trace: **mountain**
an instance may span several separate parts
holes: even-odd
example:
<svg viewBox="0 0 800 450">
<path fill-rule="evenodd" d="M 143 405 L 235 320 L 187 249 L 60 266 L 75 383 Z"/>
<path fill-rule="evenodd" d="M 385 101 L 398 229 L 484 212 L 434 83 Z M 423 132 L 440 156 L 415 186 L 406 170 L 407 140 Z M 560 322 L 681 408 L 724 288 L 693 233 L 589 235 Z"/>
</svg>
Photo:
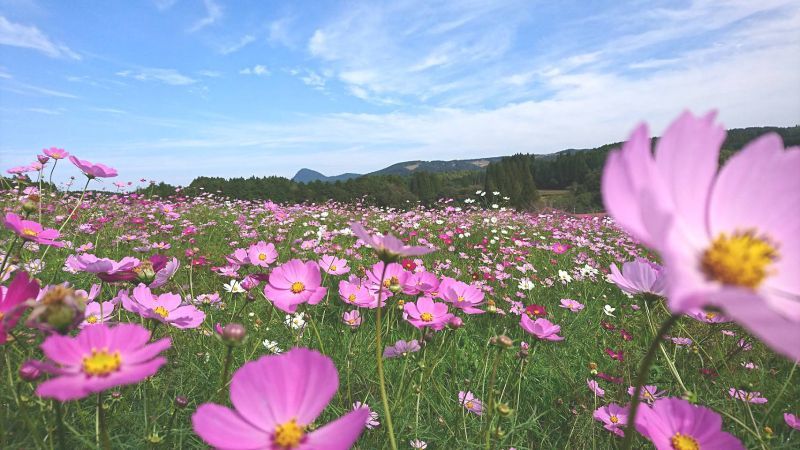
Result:
<svg viewBox="0 0 800 450">
<path fill-rule="evenodd" d="M 340 181 L 344 181 L 362 176 L 361 174 L 349 173 L 333 176 L 326 176 L 316 171 L 306 168 L 302 168 L 296 173 L 292 179 L 292 181 L 303 183 L 307 183 L 315 181 L 331 182 Z"/>
<path fill-rule="evenodd" d="M 426 161 L 416 160 L 397 163 L 383 169 L 367 174 L 370 175 L 409 175 L 418 172 L 438 173 L 449 172 L 483 170 L 492 162 L 499 161 L 503 157 L 489 157 L 485 158 L 461 160 L 440 161 L 442 160 Z"/>
</svg>

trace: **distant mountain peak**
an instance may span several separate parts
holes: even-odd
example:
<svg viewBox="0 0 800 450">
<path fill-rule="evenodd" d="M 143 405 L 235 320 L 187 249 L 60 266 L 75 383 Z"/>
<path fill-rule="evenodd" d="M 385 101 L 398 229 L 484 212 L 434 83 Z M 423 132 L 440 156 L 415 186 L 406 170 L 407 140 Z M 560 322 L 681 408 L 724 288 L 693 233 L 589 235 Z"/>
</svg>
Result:
<svg viewBox="0 0 800 450">
<path fill-rule="evenodd" d="M 301 183 L 307 183 L 317 181 L 327 182 L 344 181 L 362 176 L 361 174 L 349 173 L 333 176 L 327 176 L 317 171 L 306 168 L 301 168 L 292 178 L 293 181 Z"/>
</svg>

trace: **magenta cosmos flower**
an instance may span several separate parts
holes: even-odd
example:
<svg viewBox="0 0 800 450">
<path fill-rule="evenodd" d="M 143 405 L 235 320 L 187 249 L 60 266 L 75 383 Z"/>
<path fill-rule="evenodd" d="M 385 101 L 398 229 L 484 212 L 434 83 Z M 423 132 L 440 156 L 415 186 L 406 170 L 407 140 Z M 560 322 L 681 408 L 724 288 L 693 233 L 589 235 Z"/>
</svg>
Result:
<svg viewBox="0 0 800 450">
<path fill-rule="evenodd" d="M 6 213 L 4 220 L 4 226 L 24 240 L 32 241 L 39 244 L 57 247 L 63 247 L 64 243 L 55 240 L 59 238 L 60 234 L 56 229 L 45 229 L 37 222 L 23 219 L 15 213 Z"/>
<path fill-rule="evenodd" d="M 568 309 L 572 312 L 579 312 L 584 309 L 584 305 L 577 301 L 572 299 L 560 299 L 560 307 Z"/>
<path fill-rule="evenodd" d="M 475 397 L 473 393 L 469 391 L 460 391 L 458 395 L 459 403 L 461 405 L 470 412 L 471 412 L 477 415 L 482 415 L 483 406 L 482 401 Z"/>
<path fill-rule="evenodd" d="M 743 390 L 738 390 L 734 388 L 729 388 L 729 394 L 732 398 L 740 400 L 746 402 L 754 404 L 763 404 L 768 402 L 768 399 L 762 397 L 760 392 L 756 391 L 752 392 L 748 392 Z"/>
<path fill-rule="evenodd" d="M 454 307 L 461 310 L 467 314 L 481 314 L 486 312 L 476 307 L 484 303 L 484 293 L 479 289 L 471 285 L 461 282 L 456 282 L 449 284 L 440 294 L 443 300 L 449 303 Z"/>
<path fill-rule="evenodd" d="M 99 258 L 92 254 L 85 253 L 78 255 L 70 255 L 67 259 L 65 263 L 68 267 L 76 271 L 81 271 L 96 274 L 101 280 L 110 282 L 115 281 L 129 281 L 135 279 L 136 275 L 132 270 L 140 265 L 141 261 L 134 257 L 125 257 L 118 261 L 107 258 Z"/>
<path fill-rule="evenodd" d="M 63 149 L 52 147 L 48 149 L 43 149 L 43 153 L 47 156 L 52 158 L 56 160 L 65 158 L 69 156 L 69 153 Z"/>
<path fill-rule="evenodd" d="M 637 430 L 655 445 L 657 450 L 693 450 L 697 449 L 722 450 L 736 450 L 745 448 L 740 441 L 730 434 L 721 430 L 722 421 L 719 415 L 710 409 L 692 404 L 687 401 L 677 398 L 665 398 L 655 402 L 652 407 L 643 408 L 637 416 L 635 425 Z"/>
<path fill-rule="evenodd" d="M 698 118 L 687 112 L 680 116 L 660 138 L 653 156 L 646 125 L 638 127 L 623 148 L 608 155 L 602 182 L 603 197 L 608 211 L 631 234 L 660 253 L 668 275 L 667 288 L 670 310 L 682 314 L 694 308 L 712 306 L 722 309 L 727 316 L 741 324 L 775 350 L 793 360 L 800 359 L 800 285 L 800 213 L 800 148 L 785 149 L 779 135 L 771 133 L 754 140 L 737 153 L 718 171 L 719 149 L 726 135 L 723 127 L 714 123 L 714 113 Z"/>
<path fill-rule="evenodd" d="M 606 430 L 611 432 L 620 437 L 624 436 L 624 433 L 622 429 L 627 423 L 629 411 L 628 410 L 628 406 L 621 406 L 615 403 L 612 403 L 608 405 L 600 407 L 594 411 L 593 416 L 594 419 L 603 423 Z"/>
<path fill-rule="evenodd" d="M 659 391 L 656 385 L 646 385 L 642 386 L 642 390 L 640 395 L 640 399 L 646 402 L 651 404 L 655 401 L 662 398 L 665 395 L 666 391 Z M 635 393 L 635 387 L 631 386 L 627 391 L 630 396 L 633 396 Z"/>
<path fill-rule="evenodd" d="M 188 329 L 200 327 L 205 318 L 205 313 L 192 305 L 182 305 L 182 300 L 179 294 L 166 293 L 155 296 L 145 284 L 140 284 L 133 290 L 132 295 L 128 295 L 124 290 L 119 293 L 124 308 L 143 317 L 153 319 L 173 326 L 180 329 Z"/>
<path fill-rule="evenodd" d="M 278 254 L 273 243 L 268 244 L 263 241 L 259 241 L 257 244 L 251 245 L 247 251 L 247 256 L 250 263 L 257 266 L 263 267 L 267 267 L 278 259 Z"/>
<path fill-rule="evenodd" d="M 116 177 L 118 174 L 116 169 L 97 163 L 92 163 L 86 160 L 81 160 L 73 156 L 69 156 L 69 160 L 85 174 L 89 179 L 98 178 L 107 178 Z"/>
<path fill-rule="evenodd" d="M 594 395 L 598 397 L 604 397 L 605 393 L 605 390 L 601 388 L 597 382 L 595 380 L 587 379 L 587 385 Z"/>
<path fill-rule="evenodd" d="M 329 255 L 323 255 L 319 264 L 322 269 L 329 275 L 341 275 L 349 272 L 350 269 L 346 260 Z"/>
<path fill-rule="evenodd" d="M 317 449 L 343 450 L 351 447 L 365 428 L 369 410 L 364 408 L 357 409 L 326 425 L 309 432 L 308 428 L 317 418 L 331 400 L 339 385 L 337 369 L 331 359 L 315 351 L 302 348 L 295 348 L 284 354 L 267 356 L 245 364 L 232 376 L 230 396 L 233 409 L 211 403 L 202 404 L 192 416 L 193 430 L 209 445 L 222 449 L 308 450 Z"/>
<path fill-rule="evenodd" d="M 167 360 L 158 354 L 170 347 L 170 338 L 165 338 L 148 345 L 151 333 L 140 325 L 125 323 L 111 328 L 104 324 L 86 327 L 75 337 L 52 334 L 42 343 L 41 348 L 44 354 L 51 362 L 38 362 L 37 367 L 44 371 L 56 376 L 38 386 L 36 393 L 41 397 L 55 398 L 61 402 L 83 398 L 93 393 L 100 392 L 112 387 L 137 383 L 154 374 Z"/>
<path fill-rule="evenodd" d="M 443 329 L 454 315 L 448 312 L 447 304 L 443 303 L 437 303 L 429 297 L 421 297 L 414 303 L 410 302 L 404 303 L 404 311 L 406 315 L 406 319 L 410 324 L 419 329 L 429 327 L 437 331 Z"/>
<path fill-rule="evenodd" d="M 561 329 L 559 325 L 555 325 L 548 320 L 543 318 L 539 318 L 534 321 L 527 314 L 521 315 L 520 326 L 528 333 L 540 339 L 550 341 L 559 341 L 564 340 L 564 337 L 558 335 Z"/>
<path fill-rule="evenodd" d="M 432 248 L 419 246 L 407 246 L 401 240 L 390 234 L 384 235 L 383 236 L 378 234 L 372 235 L 359 223 L 351 221 L 350 226 L 355 235 L 371 248 L 375 249 L 380 259 L 387 261 L 395 261 L 402 257 L 409 256 L 417 256 L 426 254 L 436 250 Z"/>
<path fill-rule="evenodd" d="M 342 319 L 344 323 L 351 327 L 351 329 L 355 329 L 359 327 L 362 322 L 362 318 L 358 310 L 353 310 L 348 312 L 343 313 Z"/>
<path fill-rule="evenodd" d="M 298 259 L 293 259 L 274 269 L 269 276 L 269 282 L 264 288 L 264 295 L 279 309 L 287 313 L 294 313 L 299 304 L 306 303 L 314 305 L 320 302 L 327 292 L 327 288 L 321 286 L 321 276 L 319 267 L 315 261 L 309 261 L 305 263 Z"/>
<path fill-rule="evenodd" d="M 666 278 L 663 274 L 663 268 L 656 264 L 646 260 L 638 259 L 635 261 L 623 263 L 622 272 L 617 267 L 615 263 L 611 265 L 608 278 L 622 290 L 627 293 L 633 295 L 644 293 L 648 293 L 660 296 L 665 295 L 665 288 Z"/>
<path fill-rule="evenodd" d="M 114 312 L 115 307 L 114 303 L 110 301 L 100 302 L 96 302 L 92 301 L 92 302 L 87 303 L 84 312 L 84 319 L 79 326 L 81 328 L 91 325 L 108 322 Z"/>
<path fill-rule="evenodd" d="M 26 272 L 19 272 L 14 278 L 8 287 L 0 286 L 0 344 L 4 344 L 7 340 L 7 330 L 13 329 L 26 308 L 24 304 L 27 300 L 36 299 L 40 290 L 40 285 L 35 279 L 31 279 Z"/>
<path fill-rule="evenodd" d="M 361 280 L 356 277 L 351 275 L 349 280 L 341 280 L 338 286 L 338 290 L 341 300 L 350 305 L 359 307 L 372 308 L 377 308 L 377 297 L 372 294 L 367 287 L 363 285 Z M 382 304 L 386 301 L 382 299 Z"/>
<path fill-rule="evenodd" d="M 800 430 L 800 418 L 797 416 L 793 414 L 786 412 L 788 413 L 784 413 L 784 419 L 786 424 L 790 427 L 796 430 Z"/>
</svg>

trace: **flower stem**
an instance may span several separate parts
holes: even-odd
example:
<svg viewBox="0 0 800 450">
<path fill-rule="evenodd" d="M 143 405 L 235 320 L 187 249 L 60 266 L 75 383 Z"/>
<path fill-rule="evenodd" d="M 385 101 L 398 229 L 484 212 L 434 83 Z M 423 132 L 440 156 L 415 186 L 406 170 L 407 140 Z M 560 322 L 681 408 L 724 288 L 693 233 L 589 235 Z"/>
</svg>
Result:
<svg viewBox="0 0 800 450">
<path fill-rule="evenodd" d="M 680 318 L 680 314 L 672 314 L 661 326 L 653 340 L 644 359 L 641 364 L 636 380 L 634 393 L 628 416 L 624 439 L 621 448 L 624 450 L 630 450 L 632 447 L 636 416 L 641 399 L 642 388 L 646 381 L 660 343 L 663 337 Z"/>
<path fill-rule="evenodd" d="M 61 233 L 77 210 L 82 204 L 87 189 L 91 178 L 87 178 L 87 181 L 83 189 L 79 199 L 77 203 L 61 225 L 58 230 L 59 236 Z M 42 255 L 41 260 L 44 261 L 47 254 L 52 245 L 48 245 L 45 249 L 44 253 Z"/>
<path fill-rule="evenodd" d="M 503 348 L 501 347 L 496 349 L 496 351 L 492 367 L 492 371 L 490 376 L 488 398 L 488 408 L 486 416 L 485 435 L 485 450 L 491 450 L 491 426 L 495 408 L 494 403 L 494 387 L 496 380 L 498 365 L 499 367 L 500 358 Z"/>
<path fill-rule="evenodd" d="M 96 440 L 98 448 L 105 450 L 111 450 L 111 445 L 107 427 L 105 413 L 103 405 L 102 392 L 97 394 L 96 417 Z"/>
<path fill-rule="evenodd" d="M 63 413 L 63 408 L 62 404 L 58 400 L 53 400 L 54 405 L 56 424 L 57 440 L 59 449 L 63 450 L 67 450 L 66 441 L 64 428 Z"/>
<path fill-rule="evenodd" d="M 385 420 L 392 450 L 397 450 L 397 446 L 390 411 L 388 398 L 386 390 L 383 366 L 382 347 L 382 329 L 381 325 L 382 309 L 381 303 L 383 292 L 383 284 L 388 264 L 384 262 L 379 285 L 377 306 L 376 315 L 376 333 L 375 337 L 376 353 L 376 358 L 379 381 L 381 397 L 384 413 Z"/>
<path fill-rule="evenodd" d="M 218 394 L 222 393 L 228 381 L 228 373 L 229 375 L 232 360 L 232 356 L 233 346 L 227 345 L 226 355 L 221 379 L 220 386 L 218 390 Z"/>
</svg>

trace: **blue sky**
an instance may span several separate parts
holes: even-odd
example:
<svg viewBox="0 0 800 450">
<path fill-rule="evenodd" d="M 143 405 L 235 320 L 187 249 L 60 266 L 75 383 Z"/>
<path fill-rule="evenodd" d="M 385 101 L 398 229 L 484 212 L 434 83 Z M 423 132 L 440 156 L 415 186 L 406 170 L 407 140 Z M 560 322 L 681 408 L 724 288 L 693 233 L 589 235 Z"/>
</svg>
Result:
<svg viewBox="0 0 800 450">
<path fill-rule="evenodd" d="M 329 174 L 373 171 L 402 160 L 471 158 L 524 152 L 547 153 L 573 147 L 590 147 L 624 139 L 638 121 L 647 120 L 656 134 L 685 107 L 700 112 L 716 107 L 725 126 L 796 125 L 800 117 L 800 3 L 788 0 L 624 2 L 617 1 L 405 0 L 381 2 L 337 1 L 127 0 L 89 1 L 0 0 L 0 168 L 28 164 L 43 147 L 60 146 L 80 157 L 118 167 L 122 181 L 144 178 L 186 184 L 196 176 L 292 175 L 304 166 Z M 62 177 L 77 173 L 72 167 L 62 171 Z"/>
</svg>

